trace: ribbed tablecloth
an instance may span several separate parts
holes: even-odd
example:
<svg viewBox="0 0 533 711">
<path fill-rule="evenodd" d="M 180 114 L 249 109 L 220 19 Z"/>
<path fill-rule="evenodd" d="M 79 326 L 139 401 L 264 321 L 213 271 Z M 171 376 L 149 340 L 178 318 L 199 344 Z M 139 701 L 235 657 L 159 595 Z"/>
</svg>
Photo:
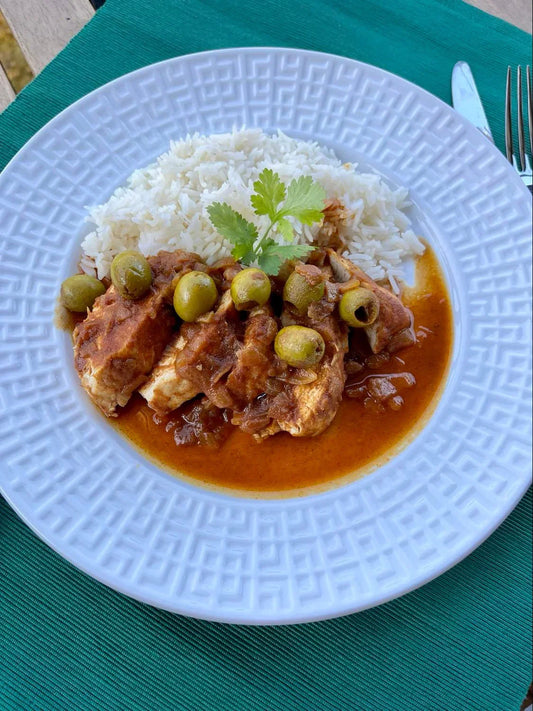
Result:
<svg viewBox="0 0 533 711">
<path fill-rule="evenodd" d="M 284 628 L 249 628 L 196 621 L 154 609 L 117 594 L 74 568 L 41 543 L 0 498 L 0 710 L 66 710 L 255 709 L 457 711 L 517 711 L 531 681 L 531 497 L 530 493 L 497 531 L 462 563 L 426 586 L 384 606 L 341 619 Z M 76 99 L 117 76 L 147 64 L 178 55 L 223 47 L 258 45 L 297 47 L 334 53 L 371 63 L 411 80 L 449 102 L 452 64 L 462 58 L 471 64 L 497 144 L 503 148 L 503 101 L 506 64 L 530 64 L 530 36 L 457 0 L 315 0 L 284 2 L 280 0 L 109 0 L 90 23 L 0 117 L 0 168 L 41 126 Z"/>
</svg>

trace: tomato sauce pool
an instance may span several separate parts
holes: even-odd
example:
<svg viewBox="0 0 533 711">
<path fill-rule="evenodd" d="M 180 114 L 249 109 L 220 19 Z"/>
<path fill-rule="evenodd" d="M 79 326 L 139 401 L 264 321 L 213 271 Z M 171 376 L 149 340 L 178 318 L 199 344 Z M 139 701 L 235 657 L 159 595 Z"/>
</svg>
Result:
<svg viewBox="0 0 533 711">
<path fill-rule="evenodd" d="M 153 413 L 139 395 L 135 395 L 112 424 L 146 456 L 170 473 L 193 482 L 236 493 L 255 495 L 289 495 L 323 490 L 362 476 L 391 458 L 419 432 L 432 412 L 443 387 L 451 353 L 453 334 L 451 309 L 445 282 L 438 263 L 431 249 L 427 248 L 425 253 L 416 263 L 416 287 L 405 290 L 402 300 L 413 312 L 418 341 L 414 346 L 401 350 L 380 367 L 357 374 L 357 382 L 364 381 L 365 377 L 390 376 L 407 373 L 412 375 L 411 386 L 402 390 L 398 407 L 369 407 L 369 401 L 344 397 L 333 423 L 322 435 L 309 438 L 295 438 L 283 432 L 258 443 L 249 435 L 235 427 L 220 447 L 213 449 L 203 446 L 176 446 L 172 431 L 166 431 L 164 425 L 154 422 Z"/>
</svg>

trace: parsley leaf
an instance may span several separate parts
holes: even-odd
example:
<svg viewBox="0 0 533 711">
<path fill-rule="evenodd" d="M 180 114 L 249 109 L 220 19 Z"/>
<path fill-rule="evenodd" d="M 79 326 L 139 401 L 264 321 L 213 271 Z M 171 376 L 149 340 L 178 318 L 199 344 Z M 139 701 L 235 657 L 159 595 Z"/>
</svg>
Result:
<svg viewBox="0 0 533 711">
<path fill-rule="evenodd" d="M 285 186 L 281 181 L 278 174 L 267 168 L 261 172 L 258 180 L 253 183 L 254 193 L 251 197 L 251 202 L 257 215 L 268 215 L 273 223 L 276 219 L 276 215 L 277 209 L 281 201 L 285 200 L 286 191 Z"/>
<path fill-rule="evenodd" d="M 232 251 L 232 256 L 238 261 L 239 261 L 245 265 L 250 265 L 256 260 L 256 255 L 254 251 L 245 245 L 236 245 Z"/>
<path fill-rule="evenodd" d="M 253 251 L 253 246 L 258 237 L 257 229 L 254 224 L 244 219 L 241 214 L 234 210 L 226 203 L 215 202 L 207 208 L 211 222 L 220 234 L 237 247 L 244 254 L 243 249 Z"/>
<path fill-rule="evenodd" d="M 282 245 L 278 243 L 273 239 L 267 238 L 263 243 L 261 252 L 258 257 L 258 265 L 266 274 L 273 275 L 277 275 L 283 263 L 289 259 L 294 259 L 305 256 L 314 249 L 314 245 Z"/>
<path fill-rule="evenodd" d="M 287 189 L 286 199 L 283 207 L 279 214 L 282 215 L 290 215 L 296 218 L 301 222 L 305 224 L 310 225 L 322 219 L 323 215 L 324 200 L 326 196 L 324 189 L 309 176 L 302 176 L 292 180 Z"/>
<path fill-rule="evenodd" d="M 288 220 L 284 218 L 280 218 L 275 225 L 287 243 L 293 241 L 293 228 L 291 224 Z"/>
<path fill-rule="evenodd" d="M 277 275 L 281 266 L 286 260 L 304 257 L 315 248 L 311 245 L 281 244 L 268 235 L 275 228 L 286 242 L 293 242 L 294 229 L 287 217 L 292 217 L 304 224 L 310 225 L 321 220 L 323 216 L 324 201 L 326 196 L 324 189 L 309 176 L 302 176 L 291 181 L 286 189 L 278 174 L 269 169 L 264 169 L 253 184 L 254 192 L 251 197 L 251 203 L 256 215 L 269 217 L 270 224 L 260 239 L 256 226 L 247 220 L 226 203 L 214 203 L 208 207 L 210 220 L 219 233 L 234 245 L 232 252 L 233 257 L 246 265 L 257 263 L 267 274 Z"/>
</svg>

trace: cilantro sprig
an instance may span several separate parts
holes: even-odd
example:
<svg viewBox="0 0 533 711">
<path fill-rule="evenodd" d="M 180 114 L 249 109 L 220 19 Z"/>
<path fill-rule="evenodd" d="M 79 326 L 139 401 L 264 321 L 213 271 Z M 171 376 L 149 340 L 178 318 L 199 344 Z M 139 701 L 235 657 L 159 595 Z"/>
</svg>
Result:
<svg viewBox="0 0 533 711">
<path fill-rule="evenodd" d="M 322 212 L 326 195 L 324 189 L 309 176 L 302 176 L 293 180 L 286 187 L 277 174 L 266 167 L 253 184 L 254 192 L 251 196 L 251 203 L 255 213 L 259 216 L 267 216 L 270 222 L 263 235 L 259 236 L 256 226 L 245 218 L 226 203 L 215 202 L 208 207 L 208 213 L 212 224 L 219 233 L 234 245 L 232 252 L 233 257 L 246 265 L 256 262 L 267 274 L 276 275 L 284 261 L 305 256 L 315 248 L 311 245 L 292 244 L 294 237 L 294 229 L 287 217 L 293 217 L 303 224 L 310 225 L 321 220 L 323 216 Z M 270 236 L 273 230 L 278 232 L 287 244 L 281 244 Z"/>
</svg>

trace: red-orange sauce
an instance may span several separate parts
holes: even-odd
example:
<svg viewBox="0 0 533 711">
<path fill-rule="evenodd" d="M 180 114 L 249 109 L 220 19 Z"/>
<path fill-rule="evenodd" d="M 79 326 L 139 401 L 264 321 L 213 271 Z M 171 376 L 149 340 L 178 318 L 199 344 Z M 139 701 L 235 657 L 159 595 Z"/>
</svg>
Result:
<svg viewBox="0 0 533 711">
<path fill-rule="evenodd" d="M 401 393 L 404 402 L 399 411 L 386 407 L 383 412 L 374 412 L 358 400 L 344 398 L 333 424 L 321 435 L 311 438 L 295 438 L 283 432 L 258 443 L 250 436 L 235 427 L 225 442 L 217 449 L 199 446 L 176 446 L 172 433 L 154 422 L 151 411 L 141 397 L 136 395 L 113 423 L 121 433 L 149 457 L 171 472 L 208 485 L 244 492 L 283 492 L 307 490 L 311 487 L 325 488 L 335 480 L 339 483 L 363 475 L 392 456 L 421 428 L 436 402 L 446 375 L 452 344 L 452 320 L 450 304 L 443 276 L 433 252 L 428 248 L 416 264 L 417 286 L 404 292 L 403 301 L 413 311 L 416 330 L 422 337 L 417 344 L 399 352 L 380 368 L 367 373 L 372 375 L 408 372 L 414 375 L 417 384 Z"/>
</svg>

